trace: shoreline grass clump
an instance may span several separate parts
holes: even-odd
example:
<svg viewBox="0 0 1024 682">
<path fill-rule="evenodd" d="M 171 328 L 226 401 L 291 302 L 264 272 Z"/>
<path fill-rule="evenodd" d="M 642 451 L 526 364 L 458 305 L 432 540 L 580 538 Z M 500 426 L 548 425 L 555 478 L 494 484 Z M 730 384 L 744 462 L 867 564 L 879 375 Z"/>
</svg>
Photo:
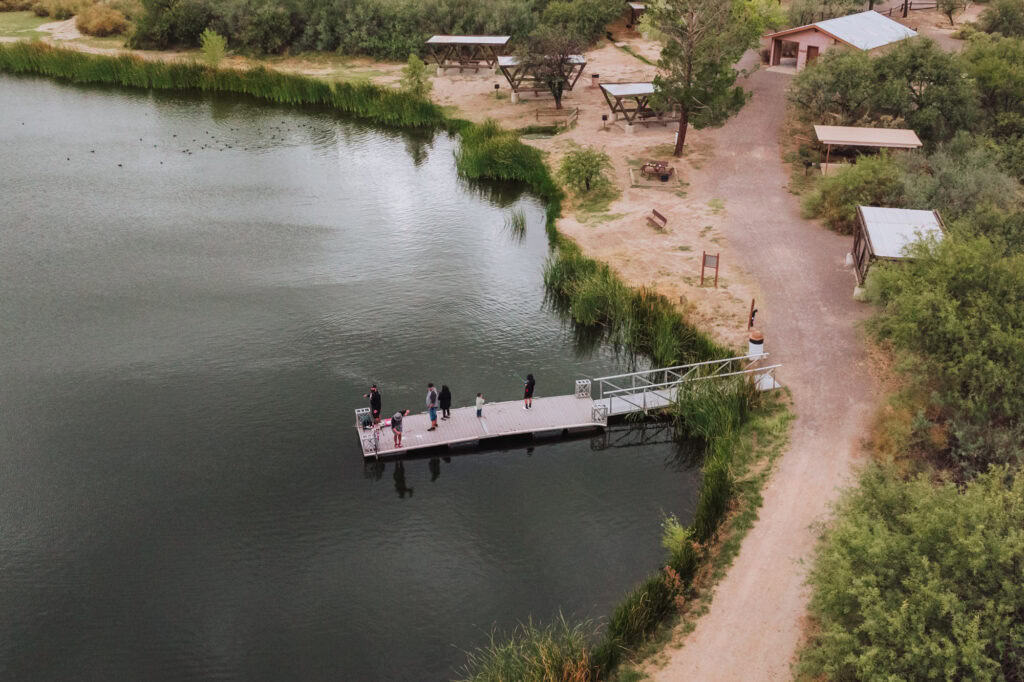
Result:
<svg viewBox="0 0 1024 682">
<path fill-rule="evenodd" d="M 521 209 L 514 209 L 510 214 L 506 216 L 504 229 L 511 237 L 517 243 L 522 241 L 525 237 L 527 226 L 527 222 L 525 212 Z"/>
<path fill-rule="evenodd" d="M 466 681 L 481 682 L 509 682 L 513 681 L 536 682 L 586 682 L 593 679 L 593 667 L 588 646 L 592 634 L 586 624 L 570 624 L 561 613 L 559 618 L 548 624 L 541 626 L 529 621 L 518 626 L 512 632 L 502 636 L 493 633 L 487 645 L 467 654 L 467 662 L 462 672 Z"/>
<path fill-rule="evenodd" d="M 0 72 L 41 75 L 78 84 L 99 84 L 161 90 L 178 90 L 238 94 L 281 104 L 325 106 L 350 116 L 378 124 L 402 128 L 445 127 L 448 122 L 441 109 L 430 101 L 364 82 L 334 83 L 298 75 L 286 74 L 261 67 L 246 70 L 216 69 L 190 62 L 159 62 L 128 55 L 113 57 L 89 54 L 36 42 L 0 43 Z"/>
</svg>

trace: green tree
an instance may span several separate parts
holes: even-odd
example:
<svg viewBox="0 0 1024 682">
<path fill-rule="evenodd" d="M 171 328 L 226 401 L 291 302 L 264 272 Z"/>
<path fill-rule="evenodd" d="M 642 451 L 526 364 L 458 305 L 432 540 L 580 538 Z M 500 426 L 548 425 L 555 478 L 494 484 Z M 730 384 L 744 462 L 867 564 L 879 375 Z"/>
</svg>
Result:
<svg viewBox="0 0 1024 682">
<path fill-rule="evenodd" d="M 208 28 L 203 31 L 200 38 L 202 61 L 212 68 L 216 68 L 224 57 L 226 53 L 227 40 L 212 29 Z"/>
<path fill-rule="evenodd" d="M 681 114 L 674 154 L 681 156 L 689 124 L 699 128 L 720 124 L 740 109 L 747 99 L 746 92 L 735 84 L 738 74 L 733 65 L 748 48 L 756 46 L 759 38 L 772 16 L 761 0 L 657 0 L 647 5 L 653 24 L 665 39 L 659 65 L 661 72 L 654 78 L 655 94 L 652 103 L 660 108 L 678 108 Z"/>
<path fill-rule="evenodd" d="M 966 8 L 968 0 L 938 0 L 937 5 L 938 10 L 949 19 L 951 26 L 954 25 L 954 16 L 964 11 Z"/>
<path fill-rule="evenodd" d="M 999 469 L 959 489 L 953 482 L 936 486 L 924 477 L 906 483 L 887 471 L 871 466 L 861 478 L 860 487 L 846 494 L 837 507 L 837 519 L 825 535 L 808 580 L 814 589 L 809 609 L 820 626 L 800 658 L 799 672 L 810 679 L 849 680 L 1019 680 L 1024 666 L 1024 586 L 1020 577 L 1024 559 L 1024 474 L 1019 473 L 1006 485 L 1007 471 Z"/>
<path fill-rule="evenodd" d="M 1020 0 L 995 0 L 983 11 L 979 18 L 979 24 L 983 31 L 990 33 L 1000 33 L 1005 36 L 1024 36 L 1024 2 Z"/>
<path fill-rule="evenodd" d="M 988 124 L 996 134 L 1024 134 L 1024 38 L 1001 38 L 979 33 L 971 37 L 959 60 L 976 85 L 980 96 L 981 109 Z"/>
<path fill-rule="evenodd" d="M 408 58 L 406 66 L 402 68 L 401 87 L 403 91 L 418 97 L 426 98 L 432 90 L 432 83 L 429 77 L 428 68 L 425 63 L 414 54 L 410 54 Z"/>
<path fill-rule="evenodd" d="M 582 53 L 585 47 L 585 41 L 568 26 L 542 25 L 532 32 L 519 53 L 519 58 L 522 65 L 542 85 L 553 95 L 556 109 L 561 109 L 563 96 L 574 69 L 572 58 Z"/>
<path fill-rule="evenodd" d="M 809 24 L 824 19 L 842 16 L 861 9 L 864 3 L 859 0 L 795 0 L 790 6 L 786 16 L 788 25 L 799 26 Z"/>
<path fill-rule="evenodd" d="M 948 140 L 959 130 L 969 130 L 978 117 L 977 89 L 956 56 L 945 52 L 929 39 L 903 40 L 891 51 L 877 58 L 874 63 L 876 74 L 875 85 L 876 89 L 875 110 L 877 114 L 887 114 L 902 120 L 924 140 L 932 142 Z"/>
<path fill-rule="evenodd" d="M 559 166 L 559 174 L 564 183 L 575 191 L 580 192 L 588 192 L 592 189 L 610 182 L 605 173 L 613 168 L 610 157 L 605 152 L 591 147 L 575 149 L 566 154 Z"/>
<path fill-rule="evenodd" d="M 867 119 L 874 110 L 875 84 L 875 66 L 871 55 L 859 50 L 830 50 L 821 58 L 805 68 L 792 80 L 788 93 L 789 100 L 800 118 L 809 123 L 827 123 L 837 125 L 854 125 Z"/>
</svg>

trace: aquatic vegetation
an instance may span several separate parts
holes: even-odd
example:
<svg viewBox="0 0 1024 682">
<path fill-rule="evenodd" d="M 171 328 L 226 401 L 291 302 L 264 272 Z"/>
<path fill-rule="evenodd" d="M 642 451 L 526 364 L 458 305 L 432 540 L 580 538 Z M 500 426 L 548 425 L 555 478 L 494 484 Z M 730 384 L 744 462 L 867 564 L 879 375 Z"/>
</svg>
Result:
<svg viewBox="0 0 1024 682">
<path fill-rule="evenodd" d="M 525 212 L 520 209 L 515 209 L 506 217 L 504 230 L 516 241 L 520 242 L 525 236 L 527 225 Z"/>
<path fill-rule="evenodd" d="M 589 624 L 570 624 L 561 614 L 558 619 L 549 624 L 541 626 L 528 622 L 519 626 L 506 636 L 491 635 L 489 644 L 467 654 L 467 663 L 463 671 L 465 680 L 476 682 L 507 682 L 513 680 L 531 682 L 585 682 L 595 678 L 588 647 L 591 634 Z"/>
<path fill-rule="evenodd" d="M 249 96 L 277 103 L 325 106 L 359 119 L 395 127 L 444 127 L 446 119 L 441 109 L 429 101 L 365 82 L 335 83 L 297 75 L 286 74 L 260 67 L 245 70 L 215 69 L 191 62 L 159 62 L 126 55 L 114 57 L 86 54 L 79 51 L 57 48 L 41 43 L 18 42 L 0 45 L 0 71 L 11 73 L 38 74 L 76 83 L 117 85 L 127 87 L 228 93 Z"/>
</svg>

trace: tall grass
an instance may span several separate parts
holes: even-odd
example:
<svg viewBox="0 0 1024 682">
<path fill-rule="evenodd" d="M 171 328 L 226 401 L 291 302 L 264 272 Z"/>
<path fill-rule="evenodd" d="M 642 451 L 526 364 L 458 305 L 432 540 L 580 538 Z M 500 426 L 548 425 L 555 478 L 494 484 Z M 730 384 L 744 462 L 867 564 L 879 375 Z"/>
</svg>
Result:
<svg viewBox="0 0 1024 682">
<path fill-rule="evenodd" d="M 520 209 L 515 209 L 506 217 L 505 224 L 505 230 L 515 242 L 521 242 L 525 236 L 526 232 L 527 224 L 525 212 Z"/>
<path fill-rule="evenodd" d="M 588 643 L 592 635 L 586 624 L 570 624 L 561 614 L 558 619 L 543 627 L 530 622 L 520 625 L 507 636 L 500 637 L 492 634 L 489 644 L 469 653 L 463 673 L 465 680 L 475 682 L 586 682 L 595 678 L 595 671 L 590 655 Z"/>
<path fill-rule="evenodd" d="M 86 54 L 78 51 L 53 47 L 39 42 L 0 43 L 0 72 L 42 75 L 75 83 L 115 85 L 126 87 L 165 90 L 186 90 L 237 94 L 277 103 L 325 106 L 353 117 L 388 126 L 411 128 L 444 126 L 447 122 L 441 109 L 429 101 L 367 83 L 329 83 L 323 80 L 297 75 L 286 74 L 260 67 L 245 70 L 215 69 L 191 62 L 160 62 L 127 55 L 112 57 Z"/>
</svg>

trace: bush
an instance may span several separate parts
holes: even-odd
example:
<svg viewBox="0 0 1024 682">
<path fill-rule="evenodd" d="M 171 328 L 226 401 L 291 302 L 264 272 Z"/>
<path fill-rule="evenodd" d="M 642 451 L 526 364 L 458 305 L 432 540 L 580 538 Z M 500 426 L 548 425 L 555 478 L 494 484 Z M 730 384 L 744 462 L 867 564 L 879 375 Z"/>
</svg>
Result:
<svg viewBox="0 0 1024 682">
<path fill-rule="evenodd" d="M 879 155 L 859 157 L 856 164 L 843 168 L 835 174 L 822 178 L 815 189 L 803 199 L 803 210 L 807 217 L 822 218 L 829 227 L 843 234 L 852 234 L 856 225 L 856 210 L 858 205 L 883 206 L 900 206 L 902 192 L 900 167 L 885 153 Z"/>
<path fill-rule="evenodd" d="M 1019 0 L 993 0 L 989 6 L 981 13 L 978 23 L 981 30 L 990 33 L 999 33 L 1005 36 L 1024 36 L 1024 4 Z"/>
<path fill-rule="evenodd" d="M 207 28 L 202 34 L 200 38 L 202 61 L 208 66 L 215 69 L 226 55 L 226 39 L 211 29 Z"/>
<path fill-rule="evenodd" d="M 468 654 L 467 663 L 462 672 L 464 682 L 509 682 L 513 680 L 528 682 L 587 682 L 595 677 L 587 642 L 590 633 L 584 625 L 570 625 L 561 615 L 558 620 L 546 626 L 538 626 L 531 623 L 520 625 L 509 636 L 499 637 L 492 633 L 489 644 Z"/>
<path fill-rule="evenodd" d="M 585 193 L 611 183 L 605 172 L 613 169 L 611 160 L 607 153 L 591 147 L 572 150 L 565 155 L 559 167 L 559 175 L 565 184 L 578 193 Z"/>
<path fill-rule="evenodd" d="M 615 610 L 609 620 L 606 638 L 622 649 L 629 649 L 643 642 L 675 607 L 675 593 L 665 576 L 660 573 L 651 577 L 631 592 Z"/>
<path fill-rule="evenodd" d="M 118 10 L 104 4 L 96 4 L 83 8 L 76 18 L 76 25 L 81 32 L 90 35 L 102 37 L 122 33 L 128 28 L 127 18 Z"/>
<path fill-rule="evenodd" d="M 80 4 L 80 0 L 38 0 L 32 8 L 36 15 L 42 17 L 49 17 L 55 20 L 63 21 L 74 16 Z"/>
<path fill-rule="evenodd" d="M 1019 680 L 1024 666 L 1024 592 L 1021 586 L 1021 568 L 1024 564 L 1024 475 L 1019 474 L 1006 486 L 1006 470 L 997 470 L 974 481 L 961 492 L 954 484 L 934 485 L 924 477 L 907 483 L 874 466 L 863 475 L 859 489 L 848 492 L 837 506 L 837 518 L 821 544 L 809 580 L 814 589 L 810 609 L 820 627 L 801 657 L 799 671 L 810 678 L 839 680 L 904 679 Z"/>
<path fill-rule="evenodd" d="M 426 98 L 432 89 L 432 83 L 429 77 L 428 68 L 425 63 L 414 54 L 410 54 L 406 66 L 402 69 L 401 86 L 403 91 L 415 97 Z"/>
<path fill-rule="evenodd" d="M 31 10 L 36 3 L 36 0 L 0 0 L 0 12 L 17 11 L 24 11 Z"/>
<path fill-rule="evenodd" d="M 968 474 L 984 470 L 992 463 L 1009 462 L 1024 463 L 1024 304 L 1024 253 L 1008 251 L 1004 245 L 985 236 L 957 238 L 953 236 L 935 244 L 920 244 L 915 250 L 916 260 L 892 265 L 875 265 L 869 279 L 871 292 L 882 308 L 870 326 L 876 335 L 908 354 L 910 366 L 916 375 L 927 381 L 940 411 L 937 418 L 948 423 L 952 438 L 949 462 Z"/>
</svg>

